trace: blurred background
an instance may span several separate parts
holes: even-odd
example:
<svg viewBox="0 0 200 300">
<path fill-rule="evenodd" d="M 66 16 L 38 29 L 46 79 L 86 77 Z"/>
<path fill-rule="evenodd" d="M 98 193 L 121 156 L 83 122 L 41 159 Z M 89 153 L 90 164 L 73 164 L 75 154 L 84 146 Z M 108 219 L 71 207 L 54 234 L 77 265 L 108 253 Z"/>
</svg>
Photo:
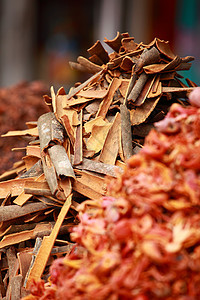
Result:
<svg viewBox="0 0 200 300">
<path fill-rule="evenodd" d="M 7 86 L 15 84 L 22 80 L 31 80 L 40 79 L 46 82 L 58 86 L 63 85 L 67 88 L 74 84 L 78 79 L 80 75 L 69 69 L 68 60 L 75 61 L 78 55 L 89 57 L 86 50 L 97 40 L 103 41 L 104 37 L 111 39 L 116 36 L 117 31 L 126 32 L 135 37 L 135 41 L 148 43 L 156 37 L 170 41 L 171 48 L 180 56 L 192 55 L 196 57 L 192 67 L 186 76 L 200 85 L 200 19 L 198 15 L 200 8 L 200 0 L 169 0 L 165 1 L 155 0 L 80 0 L 73 1 L 69 0 L 0 0 L 0 86 Z"/>
<path fill-rule="evenodd" d="M 150 43 L 155 37 L 169 41 L 173 52 L 182 57 L 189 55 L 195 56 L 195 60 L 192 64 L 190 71 L 186 71 L 186 76 L 200 86 L 200 19 L 198 15 L 200 4 L 200 0 L 78 0 L 0 0 L 0 135 L 10 130 L 26 129 L 26 121 L 36 121 L 41 114 L 47 112 L 47 107 L 44 103 L 42 95 L 49 93 L 51 84 L 57 89 L 63 86 L 66 91 L 78 81 L 84 82 L 86 76 L 70 69 L 68 61 L 75 61 L 79 55 L 89 57 L 87 51 L 98 39 L 102 42 L 106 49 L 110 51 L 103 42 L 104 38 L 113 39 L 118 32 L 127 32 L 134 37 L 136 42 Z M 20 159 L 24 154 L 23 149 L 27 142 L 11 138 L 0 138 L 0 174 L 11 167 L 13 163 Z"/>
</svg>

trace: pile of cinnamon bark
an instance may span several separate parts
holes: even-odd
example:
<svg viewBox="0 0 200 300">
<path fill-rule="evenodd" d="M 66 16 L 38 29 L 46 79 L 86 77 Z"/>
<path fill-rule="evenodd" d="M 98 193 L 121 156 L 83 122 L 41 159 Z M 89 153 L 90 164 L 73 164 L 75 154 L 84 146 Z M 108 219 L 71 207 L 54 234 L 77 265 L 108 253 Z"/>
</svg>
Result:
<svg viewBox="0 0 200 300">
<path fill-rule="evenodd" d="M 182 58 L 172 52 L 169 43 L 156 38 L 149 44 L 137 43 L 126 33 L 118 34 L 113 40 L 105 39 L 105 43 L 114 51 L 109 54 L 98 40 L 88 51 L 90 58 L 78 57 L 77 62 L 70 62 L 71 67 L 90 74 L 85 82 L 75 84 L 67 93 L 62 86 L 57 92 L 51 87 L 51 97 L 44 95 L 44 99 L 50 111 L 40 116 L 37 122 L 27 122 L 27 130 L 11 131 L 3 135 L 3 137 L 15 136 L 26 139 L 28 145 L 20 150 L 24 152 L 23 160 L 15 163 L 13 167 L 0 176 L 0 233 L 1 237 L 0 246 L 0 293 L 2 297 L 13 295 L 18 299 L 26 294 L 32 281 L 41 278 L 47 279 L 48 267 L 55 258 L 67 254 L 73 245 L 69 237 L 70 228 L 78 223 L 77 205 L 87 199 L 97 200 L 106 194 L 106 177 L 117 177 L 123 170 L 126 160 L 136 153 L 143 147 L 144 139 L 156 122 L 164 118 L 172 103 L 177 102 L 184 106 L 188 106 L 187 97 L 197 84 L 179 74 L 178 71 L 189 70 L 191 66 L 192 56 Z"/>
</svg>

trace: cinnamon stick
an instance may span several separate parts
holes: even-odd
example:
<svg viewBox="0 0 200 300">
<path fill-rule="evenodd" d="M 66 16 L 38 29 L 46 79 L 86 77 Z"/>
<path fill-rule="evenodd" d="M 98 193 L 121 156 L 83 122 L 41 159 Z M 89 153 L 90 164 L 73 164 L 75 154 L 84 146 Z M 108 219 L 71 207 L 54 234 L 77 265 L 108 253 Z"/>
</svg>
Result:
<svg viewBox="0 0 200 300">
<path fill-rule="evenodd" d="M 60 144 L 63 143 L 64 140 L 63 131 L 64 130 L 62 124 L 59 122 L 58 121 L 55 116 L 54 113 L 49 112 L 49 113 L 44 114 L 38 118 L 38 129 L 40 141 L 40 146 L 41 152 L 45 150 L 53 141 L 53 143 L 55 142 Z"/>
<path fill-rule="evenodd" d="M 34 262 L 32 269 L 31 269 L 26 283 L 26 287 L 29 288 L 32 281 L 33 280 L 39 280 L 41 277 L 47 262 L 52 249 L 57 236 L 61 226 L 68 211 L 71 205 L 71 202 L 72 196 L 69 196 L 65 202 L 58 216 L 58 218 L 54 227 L 50 235 L 51 236 L 46 236 L 44 237 L 40 248 Z"/>
<path fill-rule="evenodd" d="M 132 135 L 130 117 L 130 113 L 126 105 L 120 105 L 121 123 L 121 135 L 122 141 L 123 153 L 126 161 L 129 158 L 133 155 L 132 142 Z"/>
<path fill-rule="evenodd" d="M 136 101 L 144 87 L 146 82 L 147 82 L 148 78 L 148 76 L 144 71 L 139 77 L 128 96 L 127 101 L 130 102 L 130 101 L 134 103 Z M 135 78 L 134 76 L 134 78 L 133 81 Z"/>
<path fill-rule="evenodd" d="M 17 205 L 13 205 L 3 206 L 0 207 L 0 222 L 10 220 L 24 216 L 28 214 L 44 210 L 49 208 L 49 206 L 43 203 L 37 202 L 33 203 L 28 203 L 21 207 Z"/>
<path fill-rule="evenodd" d="M 160 54 L 158 50 L 154 47 L 150 48 L 152 49 L 145 49 L 141 55 L 135 66 L 134 71 L 137 73 L 139 73 L 144 66 L 158 62 L 160 59 Z"/>
<path fill-rule="evenodd" d="M 83 157 L 83 148 L 82 150 L 83 144 L 83 132 L 82 134 L 83 129 L 82 125 L 83 119 L 83 112 L 81 109 L 80 116 L 80 123 L 77 127 L 76 132 L 76 137 L 74 147 L 74 165 L 78 165 L 82 163 Z"/>
<path fill-rule="evenodd" d="M 62 179 L 60 178 L 63 176 L 70 177 L 75 179 L 75 175 L 72 167 L 67 154 L 64 147 L 61 145 L 56 145 L 54 146 L 50 147 L 48 151 L 52 162 L 55 168 L 58 178 Z"/>
</svg>

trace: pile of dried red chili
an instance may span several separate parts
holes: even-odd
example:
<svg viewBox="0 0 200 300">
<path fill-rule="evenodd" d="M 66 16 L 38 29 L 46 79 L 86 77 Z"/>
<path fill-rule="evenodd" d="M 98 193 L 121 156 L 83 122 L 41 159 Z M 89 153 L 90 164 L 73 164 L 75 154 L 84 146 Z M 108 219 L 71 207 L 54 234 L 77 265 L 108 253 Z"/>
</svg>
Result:
<svg viewBox="0 0 200 300">
<path fill-rule="evenodd" d="M 40 282 L 33 285 L 29 299 L 107 299 L 115 300 L 120 299 L 146 300 L 150 299 L 185 300 L 200 299 L 200 108 L 188 106 L 184 107 L 174 103 L 165 119 L 157 123 L 146 139 L 145 144 L 140 153 L 130 158 L 123 174 L 116 179 L 112 179 L 108 183 L 109 196 L 104 197 L 101 202 L 87 201 L 80 205 L 80 224 L 74 228 L 71 236 L 82 248 L 76 247 L 68 257 L 56 259 L 51 267 L 49 284 Z"/>
</svg>

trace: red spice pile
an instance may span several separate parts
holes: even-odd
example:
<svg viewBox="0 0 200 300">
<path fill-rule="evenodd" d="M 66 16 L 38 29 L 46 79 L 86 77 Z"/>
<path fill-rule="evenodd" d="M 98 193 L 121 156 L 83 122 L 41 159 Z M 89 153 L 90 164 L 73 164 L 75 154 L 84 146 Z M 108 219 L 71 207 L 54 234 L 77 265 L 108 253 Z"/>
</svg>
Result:
<svg viewBox="0 0 200 300">
<path fill-rule="evenodd" d="M 123 174 L 108 182 L 109 196 L 104 197 L 101 202 L 87 201 L 80 205 L 80 224 L 72 229 L 71 238 L 82 246 L 82 250 L 75 248 L 68 257 L 56 259 L 51 267 L 49 283 L 39 282 L 33 285 L 30 296 L 25 299 L 109 299 L 113 300 L 122 299 L 140 300 L 155 299 L 163 299 L 170 300 L 174 299 L 185 300 L 200 299 L 200 108 L 188 106 L 184 107 L 174 103 L 165 119 L 157 123 L 146 139 L 144 147 L 138 154 L 130 158 Z M 200 96 L 196 102 L 200 103 Z"/>
<path fill-rule="evenodd" d="M 0 135 L 5 133 L 11 130 L 22 129 L 26 129 L 25 122 L 32 121 L 37 121 L 38 117 L 42 114 L 48 111 L 47 106 L 43 102 L 42 95 L 49 93 L 48 89 L 45 84 L 39 81 L 35 81 L 31 82 L 22 82 L 16 85 L 6 88 L 0 88 Z M 16 152 L 11 152 L 11 148 L 24 147 L 28 144 L 22 140 L 10 137 L 5 139 L 3 138 L 0 139 L 0 155 L 1 159 L 0 168 L 0 174 L 7 170 L 11 167 L 13 163 L 19 160 L 25 154 L 20 151 Z"/>
</svg>

